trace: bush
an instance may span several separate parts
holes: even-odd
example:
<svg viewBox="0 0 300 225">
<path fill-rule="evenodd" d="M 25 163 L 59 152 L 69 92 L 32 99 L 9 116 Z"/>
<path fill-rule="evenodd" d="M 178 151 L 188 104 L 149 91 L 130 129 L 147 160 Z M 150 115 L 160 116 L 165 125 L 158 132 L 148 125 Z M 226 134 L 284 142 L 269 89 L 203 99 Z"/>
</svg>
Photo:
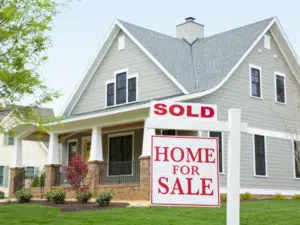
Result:
<svg viewBox="0 0 300 225">
<path fill-rule="evenodd" d="M 49 202 L 57 204 L 63 204 L 65 202 L 66 192 L 63 190 L 57 190 L 53 191 L 50 191 L 46 193 L 46 200 Z"/>
<path fill-rule="evenodd" d="M 227 194 L 221 194 L 221 198 L 220 196 L 222 202 L 226 202 L 227 200 Z"/>
<path fill-rule="evenodd" d="M 293 197 L 294 200 L 300 200 L 300 194 L 294 194 Z"/>
<path fill-rule="evenodd" d="M 45 175 L 43 174 L 45 173 L 41 174 L 39 182 L 40 183 L 40 187 L 44 187 L 45 179 Z"/>
<path fill-rule="evenodd" d="M 92 194 L 90 190 L 86 190 L 84 191 L 78 191 L 77 196 L 76 194 L 76 198 L 78 202 L 83 204 L 88 202 L 92 197 Z"/>
<path fill-rule="evenodd" d="M 15 191 L 15 196 L 17 200 L 18 203 L 26 203 L 31 201 L 32 195 L 30 189 L 22 189 L 20 190 L 16 192 Z"/>
<path fill-rule="evenodd" d="M 5 193 L 1 191 L 0 192 L 0 199 L 4 199 L 5 197 Z"/>
<path fill-rule="evenodd" d="M 248 200 L 249 201 L 253 200 L 253 197 L 251 193 L 245 192 L 247 193 L 244 193 L 240 194 L 240 199 L 244 201 L 244 200 Z"/>
<path fill-rule="evenodd" d="M 31 187 L 39 187 L 40 185 L 39 175 L 38 177 L 37 173 L 34 177 L 34 178 L 31 184 Z"/>
<path fill-rule="evenodd" d="M 274 200 L 286 200 L 286 197 L 283 195 L 279 193 L 274 195 Z"/>
<path fill-rule="evenodd" d="M 96 202 L 99 206 L 104 207 L 102 206 L 107 206 L 109 205 L 111 200 L 112 200 L 113 196 L 111 192 L 104 192 L 102 193 L 97 197 Z"/>
</svg>

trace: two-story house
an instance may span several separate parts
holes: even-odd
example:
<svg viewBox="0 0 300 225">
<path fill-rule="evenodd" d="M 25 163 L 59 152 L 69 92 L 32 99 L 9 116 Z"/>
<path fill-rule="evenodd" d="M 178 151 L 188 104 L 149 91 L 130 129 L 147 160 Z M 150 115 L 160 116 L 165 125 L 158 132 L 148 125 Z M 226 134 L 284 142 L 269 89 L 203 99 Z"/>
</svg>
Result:
<svg viewBox="0 0 300 225">
<path fill-rule="evenodd" d="M 227 160 L 227 132 L 197 130 L 168 130 L 143 128 L 149 114 L 150 100 L 172 101 L 216 104 L 218 108 L 218 120 L 226 120 L 228 108 L 240 108 L 242 112 L 242 121 L 248 123 L 248 132 L 242 134 L 241 151 L 241 192 L 265 195 L 279 193 L 290 195 L 300 192 L 300 176 L 294 156 L 294 141 L 300 141 L 298 134 L 299 124 L 297 101 L 300 95 L 300 70 L 299 61 L 277 18 L 271 18 L 211 36 L 204 36 L 204 26 L 195 22 L 194 18 L 188 17 L 185 22 L 177 26 L 177 36 L 173 37 L 119 20 L 115 21 L 106 38 L 102 47 L 85 76 L 65 107 L 63 125 L 53 123 L 51 132 L 47 133 L 50 141 L 47 162 L 46 186 L 51 189 L 61 184 L 59 177 L 61 164 L 67 164 L 74 149 L 89 163 L 90 176 L 94 177 L 92 188 L 95 192 L 107 190 L 113 191 L 117 199 L 149 199 L 150 174 L 149 170 L 149 153 L 145 149 L 150 147 L 145 144 L 145 138 L 152 134 L 165 135 L 213 136 L 219 138 L 220 154 L 220 182 L 222 192 L 226 192 Z M 22 170 L 22 163 L 18 158 L 22 149 L 20 141 L 24 135 L 33 132 L 35 127 L 28 125 L 16 127 L 16 133 L 21 135 L 16 138 L 15 153 L 11 173 L 13 175 Z"/>
</svg>

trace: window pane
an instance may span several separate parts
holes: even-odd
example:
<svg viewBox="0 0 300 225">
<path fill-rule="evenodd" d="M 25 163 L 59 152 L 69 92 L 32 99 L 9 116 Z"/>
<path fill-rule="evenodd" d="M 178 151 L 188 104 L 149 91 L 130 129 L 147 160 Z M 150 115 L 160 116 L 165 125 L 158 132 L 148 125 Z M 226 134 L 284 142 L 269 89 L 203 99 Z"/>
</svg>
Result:
<svg viewBox="0 0 300 225">
<path fill-rule="evenodd" d="M 114 83 L 109 83 L 111 84 L 107 84 L 107 106 L 110 106 L 114 105 Z"/>
<path fill-rule="evenodd" d="M 4 166 L 0 166 L 0 186 L 3 186 L 4 180 Z"/>
<path fill-rule="evenodd" d="M 13 136 L 9 136 L 8 139 L 8 145 L 14 145 L 14 137 Z"/>
<path fill-rule="evenodd" d="M 222 152 L 222 132 L 210 132 L 210 137 L 217 137 L 218 139 L 219 153 L 218 151 L 219 155 L 218 153 L 219 159 L 219 172 L 222 173 L 223 171 L 223 163 L 222 159 L 223 161 L 222 155 L 223 157 Z"/>
<path fill-rule="evenodd" d="M 282 76 L 276 75 L 276 91 L 277 101 L 283 103 L 285 103 L 285 97 L 284 82 L 284 77 Z"/>
<path fill-rule="evenodd" d="M 261 97 L 260 88 L 260 71 L 258 69 L 252 68 L 251 69 L 251 86 L 252 96 L 259 97 Z"/>
<path fill-rule="evenodd" d="M 34 167 L 26 167 L 25 170 L 25 176 L 30 178 L 31 179 L 35 178 L 34 177 Z"/>
<path fill-rule="evenodd" d="M 294 142 L 295 158 L 295 174 L 296 178 L 300 178 L 300 173 L 299 166 L 296 159 L 297 157 L 300 161 L 300 142 L 298 141 L 296 142 L 295 140 Z"/>
<path fill-rule="evenodd" d="M 128 80 L 128 102 L 136 101 L 136 78 L 131 78 L 129 79 Z"/>
<path fill-rule="evenodd" d="M 116 104 L 119 104 L 126 103 L 126 73 L 121 73 L 117 75 L 116 80 L 117 84 L 116 89 Z"/>
<path fill-rule="evenodd" d="M 264 136 L 256 135 L 255 136 L 255 161 L 256 175 L 266 175 L 265 154 L 265 143 Z"/>
</svg>

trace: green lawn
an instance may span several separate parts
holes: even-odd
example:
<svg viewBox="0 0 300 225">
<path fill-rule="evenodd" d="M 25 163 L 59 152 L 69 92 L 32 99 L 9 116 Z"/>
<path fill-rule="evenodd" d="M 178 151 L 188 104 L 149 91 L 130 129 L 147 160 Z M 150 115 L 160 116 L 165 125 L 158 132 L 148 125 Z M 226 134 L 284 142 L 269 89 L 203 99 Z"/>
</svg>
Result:
<svg viewBox="0 0 300 225">
<path fill-rule="evenodd" d="M 225 224 L 225 215 L 226 207 L 224 204 L 220 209 L 216 208 L 200 208 L 178 207 L 157 207 L 135 208 L 126 208 L 98 211 L 87 211 L 67 213 L 62 213 L 56 208 L 37 205 L 31 205 L 21 204 L 19 205 L 14 205 L 0 206 L 0 224 L 17 224 L 24 225 L 29 224 L 44 225 L 48 224 L 55 225 L 81 225 L 90 224 L 113 225 L 164 225 L 221 225 Z M 300 201 L 274 201 L 265 201 L 243 202 L 241 205 L 241 225 L 300 225 Z"/>
</svg>

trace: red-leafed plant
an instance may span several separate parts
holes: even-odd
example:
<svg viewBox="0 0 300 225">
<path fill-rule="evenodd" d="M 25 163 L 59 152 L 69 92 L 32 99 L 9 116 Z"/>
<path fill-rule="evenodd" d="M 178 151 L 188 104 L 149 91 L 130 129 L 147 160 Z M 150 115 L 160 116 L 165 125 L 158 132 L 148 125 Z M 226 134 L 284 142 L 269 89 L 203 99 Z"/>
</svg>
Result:
<svg viewBox="0 0 300 225">
<path fill-rule="evenodd" d="M 75 191 L 76 197 L 75 195 L 76 199 L 80 194 L 82 192 L 84 192 L 89 191 L 90 187 L 90 182 L 87 181 L 88 167 L 88 166 L 82 159 L 80 155 L 78 155 L 76 151 L 72 151 L 73 155 L 71 158 L 68 166 L 63 166 L 64 174 L 65 178 L 67 182 L 70 186 L 66 188 L 66 189 Z"/>
</svg>

